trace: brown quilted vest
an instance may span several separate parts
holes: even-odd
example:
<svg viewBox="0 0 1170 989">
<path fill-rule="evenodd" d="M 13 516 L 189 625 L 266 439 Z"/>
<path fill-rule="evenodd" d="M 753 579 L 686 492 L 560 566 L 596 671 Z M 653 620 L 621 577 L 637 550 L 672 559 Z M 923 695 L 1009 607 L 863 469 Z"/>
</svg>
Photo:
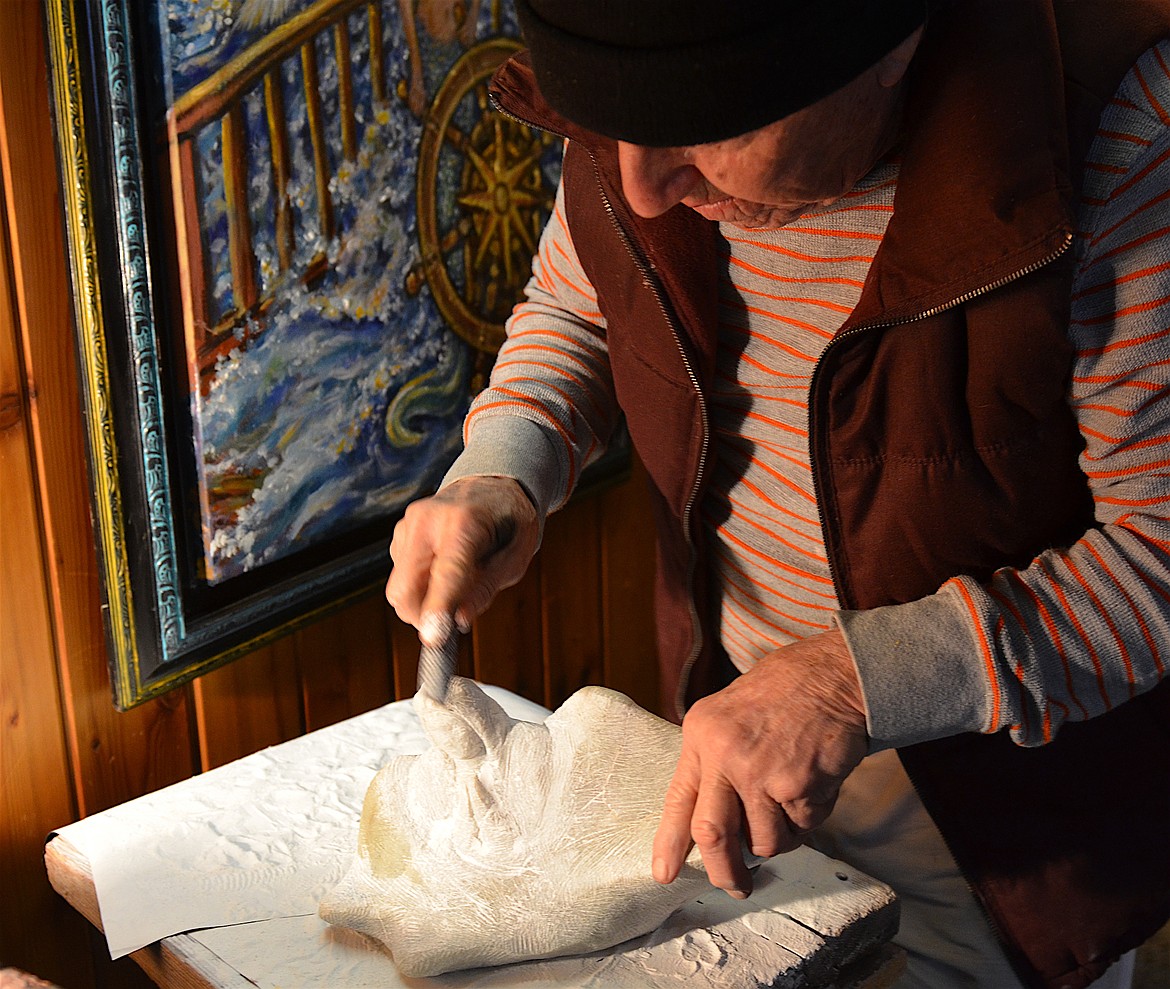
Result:
<svg viewBox="0 0 1170 989">
<path fill-rule="evenodd" d="M 1094 522 L 1091 497 L 1077 461 L 1081 440 L 1066 398 L 1072 351 L 1067 337 L 1075 199 L 1072 189 L 1101 109 L 1137 56 L 1170 29 L 1168 4 L 964 0 L 935 10 L 912 66 L 895 211 L 858 304 L 817 365 L 810 396 L 811 456 L 826 545 L 839 598 L 846 608 L 868 608 L 923 598 L 955 574 L 985 579 L 1000 566 L 1024 567 L 1042 549 L 1070 545 Z M 1052 744 L 1025 750 L 999 735 L 964 734 L 899 750 L 903 763 L 1027 986 L 1080 989 L 1170 918 L 1170 683 L 1102 717 L 1063 728 Z M 696 698 L 723 686 L 734 673 L 707 628 L 706 553 L 697 514 L 709 444 L 704 394 L 714 372 L 717 281 L 715 226 L 681 205 L 652 221 L 634 215 L 622 199 L 614 144 L 575 127 L 542 103 L 523 55 L 496 74 L 492 96 L 506 112 L 570 138 L 564 165 L 566 209 L 575 245 L 605 313 L 615 387 L 635 446 L 651 477 L 658 527 L 657 623 L 665 698 L 676 698 L 675 718 Z"/>
</svg>

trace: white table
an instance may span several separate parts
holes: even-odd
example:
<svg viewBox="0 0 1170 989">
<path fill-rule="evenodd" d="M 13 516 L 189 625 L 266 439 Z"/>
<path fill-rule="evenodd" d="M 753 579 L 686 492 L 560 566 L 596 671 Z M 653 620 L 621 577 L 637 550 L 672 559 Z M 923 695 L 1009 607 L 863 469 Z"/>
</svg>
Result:
<svg viewBox="0 0 1170 989">
<path fill-rule="evenodd" d="M 52 886 L 94 925 L 104 929 L 99 895 L 112 911 L 127 909 L 110 890 L 121 873 L 142 874 L 142 895 L 179 910 L 193 909 L 192 918 L 211 917 L 212 923 L 193 922 L 130 953 L 157 985 L 179 989 L 353 989 L 530 987 L 536 989 L 677 987 L 681 975 L 691 987 L 811 989 L 886 989 L 905 966 L 901 951 L 888 942 L 896 931 L 898 906 L 892 891 L 882 883 L 808 848 L 773 859 L 756 870 L 756 891 L 748 901 L 737 901 L 716 890 L 676 912 L 655 931 L 593 955 L 460 972 L 427 979 L 404 979 L 382 947 L 356 933 L 330 927 L 314 915 L 314 889 L 283 889 L 290 881 L 288 871 L 263 865 L 228 867 L 190 887 L 192 862 L 220 860 L 203 853 L 200 813 L 209 819 L 208 835 L 231 836 L 234 801 L 251 792 L 290 794 L 318 779 L 338 777 L 322 767 L 341 762 L 365 767 L 337 786 L 337 795 L 321 794 L 322 806 L 340 811 L 316 816 L 341 818 L 340 832 L 327 837 L 344 850 L 335 866 L 314 861 L 296 872 L 325 877 L 345 869 L 354 852 L 359 806 L 369 779 L 388 753 L 418 751 L 421 737 L 409 703 L 405 700 L 294 740 L 62 829 L 46 845 L 46 864 Z M 517 696 L 491 688 L 512 716 L 535 720 L 537 708 Z M 161 830 L 160 864 L 148 864 L 155 850 L 136 852 L 134 833 L 140 829 L 153 842 Z M 280 915 L 254 920 L 240 904 L 250 898 Z M 187 861 L 160 877 L 173 850 L 182 847 Z M 278 820 L 273 828 L 301 832 L 303 823 Z M 248 837 L 256 836 L 255 807 L 248 804 Z M 199 914 L 199 887 L 212 892 Z M 168 827 L 176 831 L 170 853 Z M 352 822 L 344 810 L 352 802 Z"/>
</svg>

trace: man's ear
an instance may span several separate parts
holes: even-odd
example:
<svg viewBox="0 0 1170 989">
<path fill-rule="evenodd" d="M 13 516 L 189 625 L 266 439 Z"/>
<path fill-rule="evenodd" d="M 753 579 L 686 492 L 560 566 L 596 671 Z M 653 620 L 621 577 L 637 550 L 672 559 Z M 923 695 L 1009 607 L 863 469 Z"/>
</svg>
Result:
<svg viewBox="0 0 1170 989">
<path fill-rule="evenodd" d="M 897 47 L 883 58 L 875 67 L 879 84 L 883 87 L 890 88 L 897 85 L 903 77 L 917 48 L 925 26 L 920 26 Z"/>
</svg>

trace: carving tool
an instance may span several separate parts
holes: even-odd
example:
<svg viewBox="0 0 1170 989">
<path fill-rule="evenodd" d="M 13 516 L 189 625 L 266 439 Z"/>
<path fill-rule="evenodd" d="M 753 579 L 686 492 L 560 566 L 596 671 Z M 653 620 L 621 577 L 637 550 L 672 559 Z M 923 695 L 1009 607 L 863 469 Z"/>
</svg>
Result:
<svg viewBox="0 0 1170 989">
<path fill-rule="evenodd" d="M 418 671 L 418 688 L 440 703 L 445 703 L 448 687 L 456 671 L 458 648 L 458 637 L 453 616 L 449 614 L 431 614 L 424 622 L 420 630 L 421 648 Z"/>
</svg>

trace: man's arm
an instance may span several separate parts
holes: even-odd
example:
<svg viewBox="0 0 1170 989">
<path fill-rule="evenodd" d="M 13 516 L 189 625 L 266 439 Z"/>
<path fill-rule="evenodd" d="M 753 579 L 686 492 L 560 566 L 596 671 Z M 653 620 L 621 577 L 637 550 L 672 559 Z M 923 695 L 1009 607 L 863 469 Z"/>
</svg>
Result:
<svg viewBox="0 0 1170 989">
<path fill-rule="evenodd" d="M 684 721 L 684 748 L 655 845 L 655 877 L 670 882 L 693 839 L 700 847 L 712 883 L 740 896 L 752 885 L 740 846 L 764 855 L 796 846 L 801 834 L 827 818 L 841 782 L 869 748 L 897 746 L 962 732 L 1010 730 L 1022 745 L 1046 742 L 1064 721 L 1093 717 L 1158 683 L 1170 662 L 1170 441 L 1170 120 L 1170 43 L 1144 60 L 1111 110 L 1092 154 L 1070 333 L 1078 352 L 1070 396 L 1087 443 L 1082 460 L 1096 502 L 1098 525 L 1072 547 L 1045 552 L 1028 568 L 1000 570 L 987 585 L 957 577 L 928 599 L 871 611 L 838 613 L 838 628 L 775 651 L 723 691 L 694 705 Z"/>
<path fill-rule="evenodd" d="M 395 530 L 391 551 L 394 564 L 385 594 L 403 620 L 424 628 L 429 614 L 453 614 L 464 628 L 485 609 L 497 592 L 521 579 L 539 543 L 544 517 L 567 501 L 585 464 L 603 451 L 617 417 L 603 321 L 594 292 L 577 261 L 566 224 L 562 189 L 558 189 L 555 207 L 543 233 L 525 298 L 514 310 L 487 389 L 474 400 L 464 424 L 465 449 L 449 471 L 435 497 L 413 503 Z"/>
<path fill-rule="evenodd" d="M 1095 503 L 1097 525 L 1070 547 L 1049 549 L 1024 569 L 1001 569 L 986 585 L 965 577 L 950 581 L 934 597 L 890 608 L 839 616 L 861 674 L 875 746 L 891 747 L 964 731 L 994 732 L 1008 727 L 1017 743 L 1034 746 L 1051 740 L 1063 723 L 1095 717 L 1158 684 L 1170 665 L 1170 440 L 1170 122 L 1163 122 L 1170 98 L 1170 43 L 1165 42 L 1140 61 L 1107 111 L 1089 158 L 1078 237 L 1078 270 L 1073 292 L 1070 337 L 1077 351 L 1069 393 L 1086 444 L 1081 460 Z M 906 682 L 917 685 L 909 697 Z"/>
</svg>

